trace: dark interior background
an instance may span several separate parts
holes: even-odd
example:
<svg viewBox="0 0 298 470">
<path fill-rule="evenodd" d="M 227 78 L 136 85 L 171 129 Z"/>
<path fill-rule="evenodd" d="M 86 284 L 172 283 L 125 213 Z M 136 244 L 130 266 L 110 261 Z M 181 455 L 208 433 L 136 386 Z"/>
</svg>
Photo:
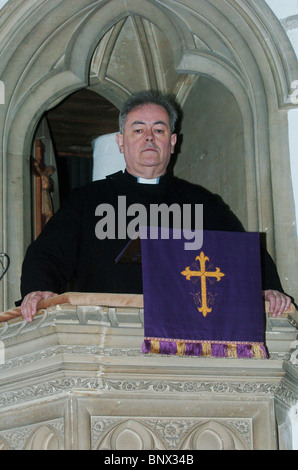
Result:
<svg viewBox="0 0 298 470">
<path fill-rule="evenodd" d="M 58 105 L 46 113 L 46 117 L 49 127 L 55 152 L 56 158 L 58 176 L 60 204 L 72 188 L 84 185 L 92 180 L 92 174 L 93 162 L 92 155 L 93 151 L 92 146 L 92 141 L 98 136 L 118 131 L 118 120 L 119 110 L 107 100 L 98 94 L 86 89 L 82 89 L 70 95 Z"/>
</svg>

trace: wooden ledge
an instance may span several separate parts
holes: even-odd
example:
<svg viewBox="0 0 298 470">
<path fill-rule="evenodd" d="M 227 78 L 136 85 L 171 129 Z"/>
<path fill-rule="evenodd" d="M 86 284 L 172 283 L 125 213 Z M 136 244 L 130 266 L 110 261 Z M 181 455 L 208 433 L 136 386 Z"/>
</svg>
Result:
<svg viewBox="0 0 298 470">
<path fill-rule="evenodd" d="M 38 305 L 38 311 L 46 309 L 53 306 L 67 304 L 78 306 L 86 306 L 90 305 L 94 306 L 113 307 L 117 308 L 122 307 L 133 307 L 142 309 L 144 306 L 142 294 L 124 294 L 102 293 L 90 293 L 69 292 L 56 296 L 40 301 Z M 16 307 L 0 313 L 0 323 L 6 322 L 13 319 L 21 317 L 21 311 L 20 307 Z M 275 318 L 288 318 L 291 320 L 296 314 L 298 322 L 298 313 L 292 303 L 290 308 L 279 317 Z M 269 302 L 265 301 L 265 313 L 271 316 L 269 309 Z"/>
<path fill-rule="evenodd" d="M 87 306 L 89 305 L 107 307 L 113 307 L 117 308 L 122 307 L 126 307 L 143 308 L 143 294 L 128 294 L 90 293 L 68 292 L 60 295 L 56 296 L 40 301 L 37 309 L 38 311 L 46 309 L 53 306 L 67 304 L 78 306 Z M 21 317 L 21 307 L 16 307 L 0 313 L 0 323 L 2 323 Z"/>
<path fill-rule="evenodd" d="M 38 304 L 38 310 L 61 304 L 82 305 L 86 306 L 89 305 L 97 306 L 118 307 L 130 307 L 143 308 L 143 295 L 139 294 L 124 294 L 102 293 L 88 293 L 72 292 L 68 292 L 60 295 L 43 300 Z"/>
<path fill-rule="evenodd" d="M 296 310 L 294 304 L 291 304 L 288 310 L 286 310 L 278 317 L 274 317 L 277 318 L 288 318 L 289 315 L 291 315 L 295 314 Z M 271 316 L 270 308 L 270 304 L 269 301 L 265 301 L 265 313 Z"/>
</svg>

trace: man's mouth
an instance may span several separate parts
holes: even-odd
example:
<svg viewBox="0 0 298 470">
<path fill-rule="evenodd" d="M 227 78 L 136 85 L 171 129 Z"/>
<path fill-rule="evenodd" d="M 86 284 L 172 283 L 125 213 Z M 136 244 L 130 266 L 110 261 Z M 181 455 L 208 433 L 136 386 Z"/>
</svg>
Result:
<svg viewBox="0 0 298 470">
<path fill-rule="evenodd" d="M 157 149 L 154 147 L 147 147 L 143 149 L 142 152 L 151 152 L 149 151 L 157 152 Z"/>
</svg>

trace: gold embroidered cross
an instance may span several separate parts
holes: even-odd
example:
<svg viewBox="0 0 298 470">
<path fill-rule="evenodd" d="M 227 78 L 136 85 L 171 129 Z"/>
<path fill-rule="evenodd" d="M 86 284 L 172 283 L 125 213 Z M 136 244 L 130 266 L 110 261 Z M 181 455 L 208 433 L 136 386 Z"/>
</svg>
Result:
<svg viewBox="0 0 298 470">
<path fill-rule="evenodd" d="M 202 300 L 201 307 L 198 307 L 198 311 L 202 313 L 204 317 L 213 310 L 212 308 L 208 308 L 207 301 L 207 296 L 206 277 L 215 277 L 218 282 L 222 279 L 220 278 L 226 275 L 220 271 L 220 268 L 216 267 L 214 271 L 206 271 L 206 261 L 209 261 L 209 257 L 205 256 L 203 252 L 201 252 L 200 255 L 195 258 L 196 262 L 198 259 L 200 263 L 200 270 L 192 271 L 189 266 L 185 268 L 186 269 L 180 273 L 185 276 L 187 281 L 192 279 L 190 278 L 196 276 L 201 278 L 201 296 Z"/>
</svg>

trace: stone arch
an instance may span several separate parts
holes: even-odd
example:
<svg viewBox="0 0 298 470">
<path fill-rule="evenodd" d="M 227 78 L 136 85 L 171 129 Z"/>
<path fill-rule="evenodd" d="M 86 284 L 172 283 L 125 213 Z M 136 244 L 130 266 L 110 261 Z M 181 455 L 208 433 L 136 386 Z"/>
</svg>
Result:
<svg viewBox="0 0 298 470">
<path fill-rule="evenodd" d="M 298 75 L 297 61 L 284 31 L 264 1 L 224 0 L 219 8 L 214 0 L 206 0 L 170 3 L 166 0 L 156 3 L 150 1 L 112 0 L 108 2 L 85 0 L 78 5 L 68 0 L 63 2 L 56 0 L 31 2 L 27 0 L 9 0 L 1 18 L 0 42 L 2 46 L 0 78 L 5 85 L 5 102 L 0 120 L 1 150 L 3 160 L 2 189 L 3 251 L 13 253 L 11 268 L 3 283 L 4 305 L 8 306 L 18 298 L 18 282 L 24 251 L 29 241 L 29 187 L 26 169 L 29 164 L 30 145 L 35 127 L 44 111 L 51 108 L 71 92 L 89 85 L 89 66 L 97 44 L 111 28 L 129 16 L 140 17 L 156 27 L 152 34 L 161 29 L 167 40 L 173 60 L 169 66 L 170 72 L 177 75 L 175 83 L 169 91 L 174 91 L 182 105 L 192 87 L 191 77 L 201 75 L 218 80 L 233 94 L 240 108 L 244 126 L 245 156 L 247 175 L 248 230 L 267 230 L 270 251 L 276 258 L 282 278 L 293 279 L 284 286 L 294 293 L 294 281 L 298 271 L 295 265 L 296 235 L 292 222 L 294 217 L 293 196 L 291 192 L 289 161 L 287 154 L 280 162 L 280 155 L 287 151 L 287 134 L 286 111 L 291 106 L 288 95 L 291 83 Z M 122 87 L 120 81 L 110 93 L 119 105 L 131 91 Z M 111 90 L 112 86 L 105 82 L 96 85 L 99 90 Z M 285 231 L 288 241 L 286 252 L 283 246 Z M 286 202 L 289 211 L 281 210 Z M 281 182 L 280 173 L 285 177 Z"/>
<path fill-rule="evenodd" d="M 156 17 L 157 22 L 165 21 L 170 35 L 175 36 L 172 42 L 176 48 L 181 48 L 181 43 L 174 28 L 158 7 L 151 7 L 151 13 L 146 0 L 137 3 L 114 0 L 106 3 L 85 1 L 78 6 L 70 2 L 41 2 L 38 9 L 36 4 L 32 7 L 30 2 L 22 2 L 10 0 L 10 10 L 4 12 L 2 20 L 13 39 L 4 44 L 8 54 L 3 54 L 3 68 L 1 76 L 4 83 L 8 83 L 5 108 L 1 123 L 2 153 L 5 163 L 3 167 L 3 241 L 4 251 L 15 252 L 10 271 L 3 284 L 4 292 L 4 305 L 9 305 L 17 298 L 19 289 L 15 282 L 19 277 L 24 250 L 30 241 L 30 210 L 27 205 L 30 200 L 28 174 L 29 159 L 31 143 L 35 128 L 43 113 L 52 107 L 73 91 L 88 86 L 88 77 L 89 61 L 100 38 L 111 26 L 143 5 L 143 14 L 152 15 L 152 10 L 158 10 Z M 59 12 L 52 23 L 47 20 L 54 11 L 56 7 Z M 9 283 L 14 285 L 7 298 L 7 287 Z M 8 225 L 8 217 L 12 212 L 15 216 L 14 220 L 10 219 Z M 18 233 L 18 244 L 14 239 Z M 19 29 L 19 21 L 23 22 Z"/>
<path fill-rule="evenodd" d="M 38 427 L 27 440 L 24 447 L 24 450 L 63 450 L 64 446 L 61 438 L 56 430 L 52 426 L 43 424 Z"/>
<path fill-rule="evenodd" d="M 201 450 L 246 450 L 246 446 L 235 429 L 222 422 L 214 420 L 210 420 L 194 428 L 187 436 L 184 440 L 181 447 L 182 449 Z"/>
<path fill-rule="evenodd" d="M 89 82 L 88 72 L 92 55 L 96 46 L 107 31 L 122 19 L 130 15 L 140 15 L 156 23 L 158 28 L 167 27 L 167 36 L 175 57 L 175 62 L 178 63 L 182 56 L 182 44 L 192 41 L 190 32 L 184 38 L 169 20 L 163 9 L 155 6 L 146 0 L 141 0 L 137 2 L 117 0 L 111 0 L 102 6 L 102 2 L 85 2 L 85 7 L 81 6 L 71 9 L 70 2 L 65 2 L 62 7 L 61 2 L 56 0 L 51 3 L 55 4 L 59 12 L 62 8 L 65 18 L 69 10 L 73 15 L 67 18 L 58 19 L 52 31 L 44 31 L 33 55 L 30 51 L 27 58 L 28 62 L 20 72 L 15 85 L 10 95 L 3 136 L 3 144 L 10 151 L 15 152 L 19 150 L 26 152 L 32 131 L 43 111 L 52 107 L 73 91 L 88 86 Z M 33 44 L 36 29 L 40 32 L 40 28 L 54 8 L 50 12 L 46 2 L 44 9 L 37 21 L 31 28 L 30 34 L 34 38 L 28 42 Z M 20 136 L 21 142 L 14 143 L 13 132 Z M 60 49 L 56 50 L 57 42 L 63 35 L 63 41 Z M 17 60 L 20 54 L 18 50 L 11 58 Z M 36 64 L 41 65 L 39 73 Z M 28 122 L 28 126 L 24 126 L 24 120 Z M 49 59 L 45 60 L 48 55 Z"/>
<path fill-rule="evenodd" d="M 99 439 L 94 448 L 97 450 L 141 450 L 160 449 L 164 450 L 165 446 L 162 440 L 156 431 L 151 429 L 138 419 L 127 419 L 126 420 L 118 422 L 110 428 Z"/>
</svg>

